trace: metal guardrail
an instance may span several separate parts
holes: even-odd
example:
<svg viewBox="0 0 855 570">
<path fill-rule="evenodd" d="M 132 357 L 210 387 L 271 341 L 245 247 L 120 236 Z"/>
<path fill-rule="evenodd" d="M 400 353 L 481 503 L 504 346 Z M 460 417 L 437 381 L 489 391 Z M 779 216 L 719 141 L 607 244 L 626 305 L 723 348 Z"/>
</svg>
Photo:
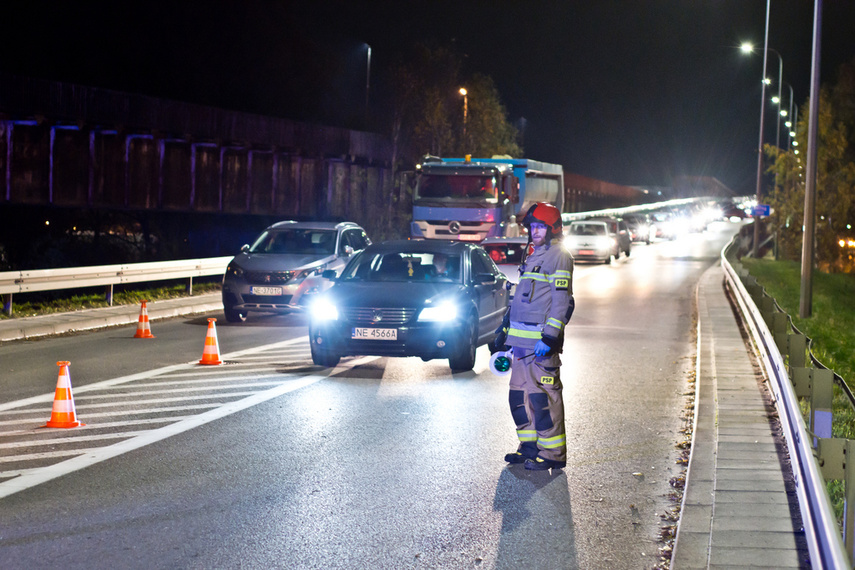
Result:
<svg viewBox="0 0 855 570">
<path fill-rule="evenodd" d="M 106 295 L 108 302 L 112 304 L 113 285 L 178 279 L 188 279 L 188 292 L 192 295 L 192 278 L 224 274 L 227 266 L 232 256 L 220 257 L 159 262 L 52 269 L 0 272 L 0 293 L 4 300 L 4 311 L 11 315 L 13 294 L 103 286 L 107 287 Z"/>
<path fill-rule="evenodd" d="M 796 489 L 807 543 L 813 567 L 835 569 L 852 568 L 844 539 L 841 535 L 825 485 L 824 469 L 814 450 L 813 443 L 817 436 L 807 429 L 800 409 L 796 390 L 779 348 L 780 338 L 776 339 L 742 280 L 749 275 L 736 260 L 735 253 L 738 235 L 722 250 L 721 261 L 727 283 L 734 295 L 749 331 L 757 347 L 765 371 L 776 400 L 776 405 L 792 463 Z M 790 353 L 797 356 L 799 345 L 803 361 L 805 343 L 793 342 L 797 349 Z M 827 403 L 828 424 L 830 433 L 830 398 Z M 816 411 L 812 411 L 812 426 L 819 415 Z M 855 465 L 847 468 L 855 472 Z M 847 534 L 853 533 L 851 527 Z"/>
</svg>

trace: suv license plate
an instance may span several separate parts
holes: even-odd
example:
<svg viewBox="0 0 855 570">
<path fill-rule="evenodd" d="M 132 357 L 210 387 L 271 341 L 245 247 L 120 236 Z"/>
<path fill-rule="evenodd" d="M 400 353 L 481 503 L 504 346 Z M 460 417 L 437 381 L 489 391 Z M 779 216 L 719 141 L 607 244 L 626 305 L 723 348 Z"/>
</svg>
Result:
<svg viewBox="0 0 855 570">
<path fill-rule="evenodd" d="M 397 329 L 373 328 L 352 328 L 352 339 L 381 340 L 397 340 Z"/>
<path fill-rule="evenodd" d="M 283 294 L 283 289 L 280 287 L 269 287 L 251 286 L 250 289 L 250 293 L 255 295 L 259 295 L 274 296 Z"/>
<path fill-rule="evenodd" d="M 579 253 L 581 255 L 594 255 L 594 251 L 592 250 L 580 250 Z"/>
</svg>

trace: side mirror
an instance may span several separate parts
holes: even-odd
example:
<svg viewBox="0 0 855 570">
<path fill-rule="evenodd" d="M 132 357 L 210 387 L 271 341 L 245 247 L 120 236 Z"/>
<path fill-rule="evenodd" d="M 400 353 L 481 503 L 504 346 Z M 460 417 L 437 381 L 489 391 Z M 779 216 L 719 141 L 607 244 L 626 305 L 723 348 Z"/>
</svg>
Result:
<svg viewBox="0 0 855 570">
<path fill-rule="evenodd" d="M 248 244 L 245 244 L 241 246 L 240 251 L 241 253 L 245 253 L 249 251 L 250 247 Z"/>
<path fill-rule="evenodd" d="M 354 249 L 353 247 L 349 245 L 345 245 L 344 250 L 344 254 L 345 256 L 349 256 L 353 254 L 354 253 Z"/>
<path fill-rule="evenodd" d="M 322 278 L 330 280 L 335 280 L 336 276 L 336 271 L 331 269 L 329 270 L 324 270 L 321 275 Z"/>
</svg>

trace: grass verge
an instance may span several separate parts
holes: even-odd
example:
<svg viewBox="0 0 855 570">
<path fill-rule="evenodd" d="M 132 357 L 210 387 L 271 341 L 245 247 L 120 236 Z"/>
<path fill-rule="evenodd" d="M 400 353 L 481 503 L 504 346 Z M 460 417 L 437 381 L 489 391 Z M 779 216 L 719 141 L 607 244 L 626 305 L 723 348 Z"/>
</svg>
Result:
<svg viewBox="0 0 855 570">
<path fill-rule="evenodd" d="M 811 350 L 821 363 L 840 375 L 852 390 L 855 379 L 855 304 L 851 301 L 855 296 L 855 276 L 848 274 L 830 274 L 815 272 L 812 278 L 812 316 L 808 318 L 799 318 L 801 283 L 800 265 L 794 262 L 744 258 L 741 263 L 791 317 L 795 326 L 812 339 Z M 835 386 L 832 414 L 832 436 L 837 437 L 855 439 L 855 413 L 842 390 Z M 839 522 L 843 520 L 844 486 L 842 481 L 828 481 L 827 487 Z M 805 415 L 810 406 L 802 401 L 802 410 Z"/>
<path fill-rule="evenodd" d="M 20 318 L 110 306 L 103 292 L 81 293 L 72 293 L 65 291 L 41 294 L 32 293 L 13 296 L 12 315 L 7 315 L 5 311 L 0 311 L 0 319 Z M 140 304 L 141 300 L 154 301 L 188 296 L 186 289 L 186 283 L 181 283 L 152 288 L 114 287 L 113 305 Z M 193 282 L 193 295 L 221 291 L 221 282 Z"/>
</svg>

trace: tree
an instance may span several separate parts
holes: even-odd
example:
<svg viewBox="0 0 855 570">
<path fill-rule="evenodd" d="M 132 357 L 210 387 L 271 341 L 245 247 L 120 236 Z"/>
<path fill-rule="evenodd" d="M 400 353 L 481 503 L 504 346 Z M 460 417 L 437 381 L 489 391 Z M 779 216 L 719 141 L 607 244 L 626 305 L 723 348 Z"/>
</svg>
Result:
<svg viewBox="0 0 855 570">
<path fill-rule="evenodd" d="M 467 82 L 468 98 L 468 114 L 465 137 L 461 136 L 457 142 L 459 155 L 470 154 L 477 157 L 488 157 L 496 155 L 522 156 L 522 150 L 516 142 L 517 130 L 507 121 L 507 112 L 500 100 L 498 92 L 492 79 L 484 74 L 476 74 Z"/>
<path fill-rule="evenodd" d="M 516 130 L 508 120 L 507 113 L 492 79 L 482 74 L 464 75 L 462 58 L 449 47 L 429 47 L 423 44 L 415 47 L 415 54 L 405 61 L 400 61 L 394 70 L 393 121 L 392 141 L 398 141 L 400 155 L 404 163 L 415 164 L 426 154 L 445 156 L 469 154 L 476 156 L 490 156 L 497 154 L 522 155 L 522 150 L 516 142 Z M 464 140 L 464 98 L 459 92 L 461 87 L 467 88 L 466 133 Z"/>
<path fill-rule="evenodd" d="M 829 271 L 842 270 L 851 264 L 841 256 L 840 239 L 853 233 L 851 229 L 855 224 L 855 59 L 841 66 L 837 84 L 821 87 L 817 135 L 816 226 L 816 257 L 818 268 Z M 764 149 L 767 156 L 775 160 L 769 170 L 775 173 L 775 186 L 770 202 L 774 209 L 772 220 L 778 233 L 779 247 L 787 258 L 798 259 L 801 251 L 805 185 L 804 180 L 805 157 L 797 151 L 807 149 L 807 134 L 808 102 L 805 102 L 798 126 L 794 150 L 782 153 L 768 144 Z"/>
<path fill-rule="evenodd" d="M 391 141 L 394 185 L 390 190 L 386 206 L 387 228 L 388 235 L 406 235 L 406 227 L 409 222 L 411 191 L 406 173 L 427 154 L 438 156 L 461 156 L 465 154 L 482 157 L 503 154 L 520 157 L 523 151 L 516 142 L 517 131 L 507 119 L 507 113 L 492 79 L 482 74 L 464 75 L 461 57 L 450 47 L 434 47 L 418 44 L 411 55 L 402 56 L 391 72 L 391 86 L 392 98 L 389 129 Z M 462 86 L 467 88 L 466 131 L 465 140 L 463 130 L 464 100 L 459 91 Z"/>
</svg>

